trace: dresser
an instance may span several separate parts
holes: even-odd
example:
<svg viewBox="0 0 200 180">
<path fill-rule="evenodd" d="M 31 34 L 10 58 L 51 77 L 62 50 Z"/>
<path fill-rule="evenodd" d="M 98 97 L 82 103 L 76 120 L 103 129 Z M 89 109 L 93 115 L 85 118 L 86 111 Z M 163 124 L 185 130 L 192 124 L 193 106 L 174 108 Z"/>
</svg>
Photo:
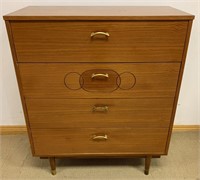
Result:
<svg viewBox="0 0 200 180">
<path fill-rule="evenodd" d="M 4 16 L 9 39 L 25 117 L 33 157 L 49 158 L 52 174 L 56 175 L 56 164 L 55 159 L 59 157 L 79 157 L 83 158 L 102 157 L 132 157 L 145 158 L 145 174 L 149 173 L 151 158 L 157 158 L 168 153 L 173 124 L 184 68 L 192 23 L 195 16 L 170 7 L 65 7 L 30 6 L 10 14 Z"/>
</svg>

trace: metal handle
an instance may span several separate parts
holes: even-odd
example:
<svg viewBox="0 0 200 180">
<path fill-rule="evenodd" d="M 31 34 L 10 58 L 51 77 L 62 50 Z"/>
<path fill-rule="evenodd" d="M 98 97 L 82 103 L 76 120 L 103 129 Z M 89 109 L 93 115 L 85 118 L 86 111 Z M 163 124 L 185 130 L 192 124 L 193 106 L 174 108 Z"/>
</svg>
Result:
<svg viewBox="0 0 200 180">
<path fill-rule="evenodd" d="M 109 78 L 109 76 L 106 72 L 105 74 L 99 73 L 95 74 L 97 73 L 93 73 L 91 77 L 92 79 L 96 77 L 100 77 Z"/>
<path fill-rule="evenodd" d="M 107 112 L 108 110 L 108 106 L 94 106 L 93 108 L 93 112 Z"/>
<path fill-rule="evenodd" d="M 109 37 L 110 36 L 108 32 L 92 32 L 91 34 L 91 38 L 97 35 L 103 35 L 107 37 Z"/>
<path fill-rule="evenodd" d="M 95 141 L 107 140 L 108 138 L 109 137 L 105 134 L 106 135 L 95 135 L 91 138 Z"/>
</svg>

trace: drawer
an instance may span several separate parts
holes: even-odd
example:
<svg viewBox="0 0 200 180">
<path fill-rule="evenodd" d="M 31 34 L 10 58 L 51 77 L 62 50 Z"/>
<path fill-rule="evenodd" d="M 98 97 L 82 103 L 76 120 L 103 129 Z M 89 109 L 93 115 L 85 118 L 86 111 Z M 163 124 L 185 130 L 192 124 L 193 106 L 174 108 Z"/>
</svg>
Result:
<svg viewBox="0 0 200 180">
<path fill-rule="evenodd" d="M 74 63 L 20 63 L 19 66 L 21 77 L 23 91 L 25 98 L 120 98 L 165 97 L 174 97 L 175 95 L 176 88 L 180 65 L 180 63 L 84 63 L 80 64 Z"/>
<path fill-rule="evenodd" d="M 124 154 L 165 154 L 165 147 L 167 138 L 168 130 L 167 128 L 144 129 L 133 129 L 129 128 L 125 129 L 111 128 L 91 128 L 89 129 L 64 129 L 60 130 L 50 129 L 36 129 L 32 130 L 32 134 L 35 152 L 35 156 L 60 156 L 64 155 L 69 156 L 82 155 L 86 155 L 90 154 L 90 156 L 95 155 L 103 156 L 111 154 L 115 154 L 120 155 L 120 153 Z"/>
<path fill-rule="evenodd" d="M 96 22 L 92 21 L 33 21 L 19 21 L 17 22 L 11 22 L 12 31 L 18 60 L 20 62 L 158 62 L 181 61 L 182 57 L 188 22 L 186 21 L 128 21 L 124 22 L 120 21 L 100 21 Z M 99 32 L 105 32 L 105 35 L 99 34 Z M 98 33 L 91 38 L 92 33 Z"/>
<path fill-rule="evenodd" d="M 30 127 L 34 129 L 43 128 L 107 128 L 105 127 L 113 128 L 127 128 L 131 127 L 138 128 L 168 128 L 170 123 L 172 107 L 173 107 L 173 98 L 165 98 L 161 99 L 157 98 L 153 99 L 150 98 L 146 99 L 27 99 L 26 103 L 28 111 Z"/>
</svg>

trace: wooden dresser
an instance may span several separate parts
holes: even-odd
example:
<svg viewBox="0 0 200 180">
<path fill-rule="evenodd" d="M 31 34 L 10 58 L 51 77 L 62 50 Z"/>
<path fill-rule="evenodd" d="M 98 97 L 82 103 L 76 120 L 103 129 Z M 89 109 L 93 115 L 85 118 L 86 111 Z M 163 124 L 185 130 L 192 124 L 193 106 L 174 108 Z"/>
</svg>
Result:
<svg viewBox="0 0 200 180">
<path fill-rule="evenodd" d="M 184 67 L 192 23 L 194 16 L 170 7 L 28 7 L 4 16 L 8 34 L 22 102 L 33 156 L 50 159 L 52 174 L 56 174 L 55 157 L 145 157 L 145 174 L 148 174 L 151 158 L 167 155 Z"/>
</svg>

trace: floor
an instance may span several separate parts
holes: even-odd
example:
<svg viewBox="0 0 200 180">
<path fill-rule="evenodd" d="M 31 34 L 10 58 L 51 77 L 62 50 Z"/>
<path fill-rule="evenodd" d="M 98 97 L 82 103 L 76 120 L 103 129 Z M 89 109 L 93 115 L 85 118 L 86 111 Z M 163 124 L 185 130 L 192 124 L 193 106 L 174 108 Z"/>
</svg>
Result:
<svg viewBox="0 0 200 180">
<path fill-rule="evenodd" d="M 49 163 L 47 159 L 40 159 L 32 156 L 30 150 L 28 139 L 26 134 L 22 135 L 1 135 L 0 148 L 0 180 L 9 179 L 23 179 L 21 180 L 30 179 L 55 179 L 78 180 L 137 180 L 146 179 L 169 180 L 196 179 L 200 180 L 200 135 L 198 131 L 192 132 L 177 132 L 173 133 L 168 156 L 164 156 L 158 159 L 153 159 L 150 168 L 150 173 L 147 177 L 143 172 L 144 166 L 144 160 L 139 158 L 123 159 L 57 159 L 57 172 L 56 176 L 52 176 L 50 173 Z"/>
</svg>

